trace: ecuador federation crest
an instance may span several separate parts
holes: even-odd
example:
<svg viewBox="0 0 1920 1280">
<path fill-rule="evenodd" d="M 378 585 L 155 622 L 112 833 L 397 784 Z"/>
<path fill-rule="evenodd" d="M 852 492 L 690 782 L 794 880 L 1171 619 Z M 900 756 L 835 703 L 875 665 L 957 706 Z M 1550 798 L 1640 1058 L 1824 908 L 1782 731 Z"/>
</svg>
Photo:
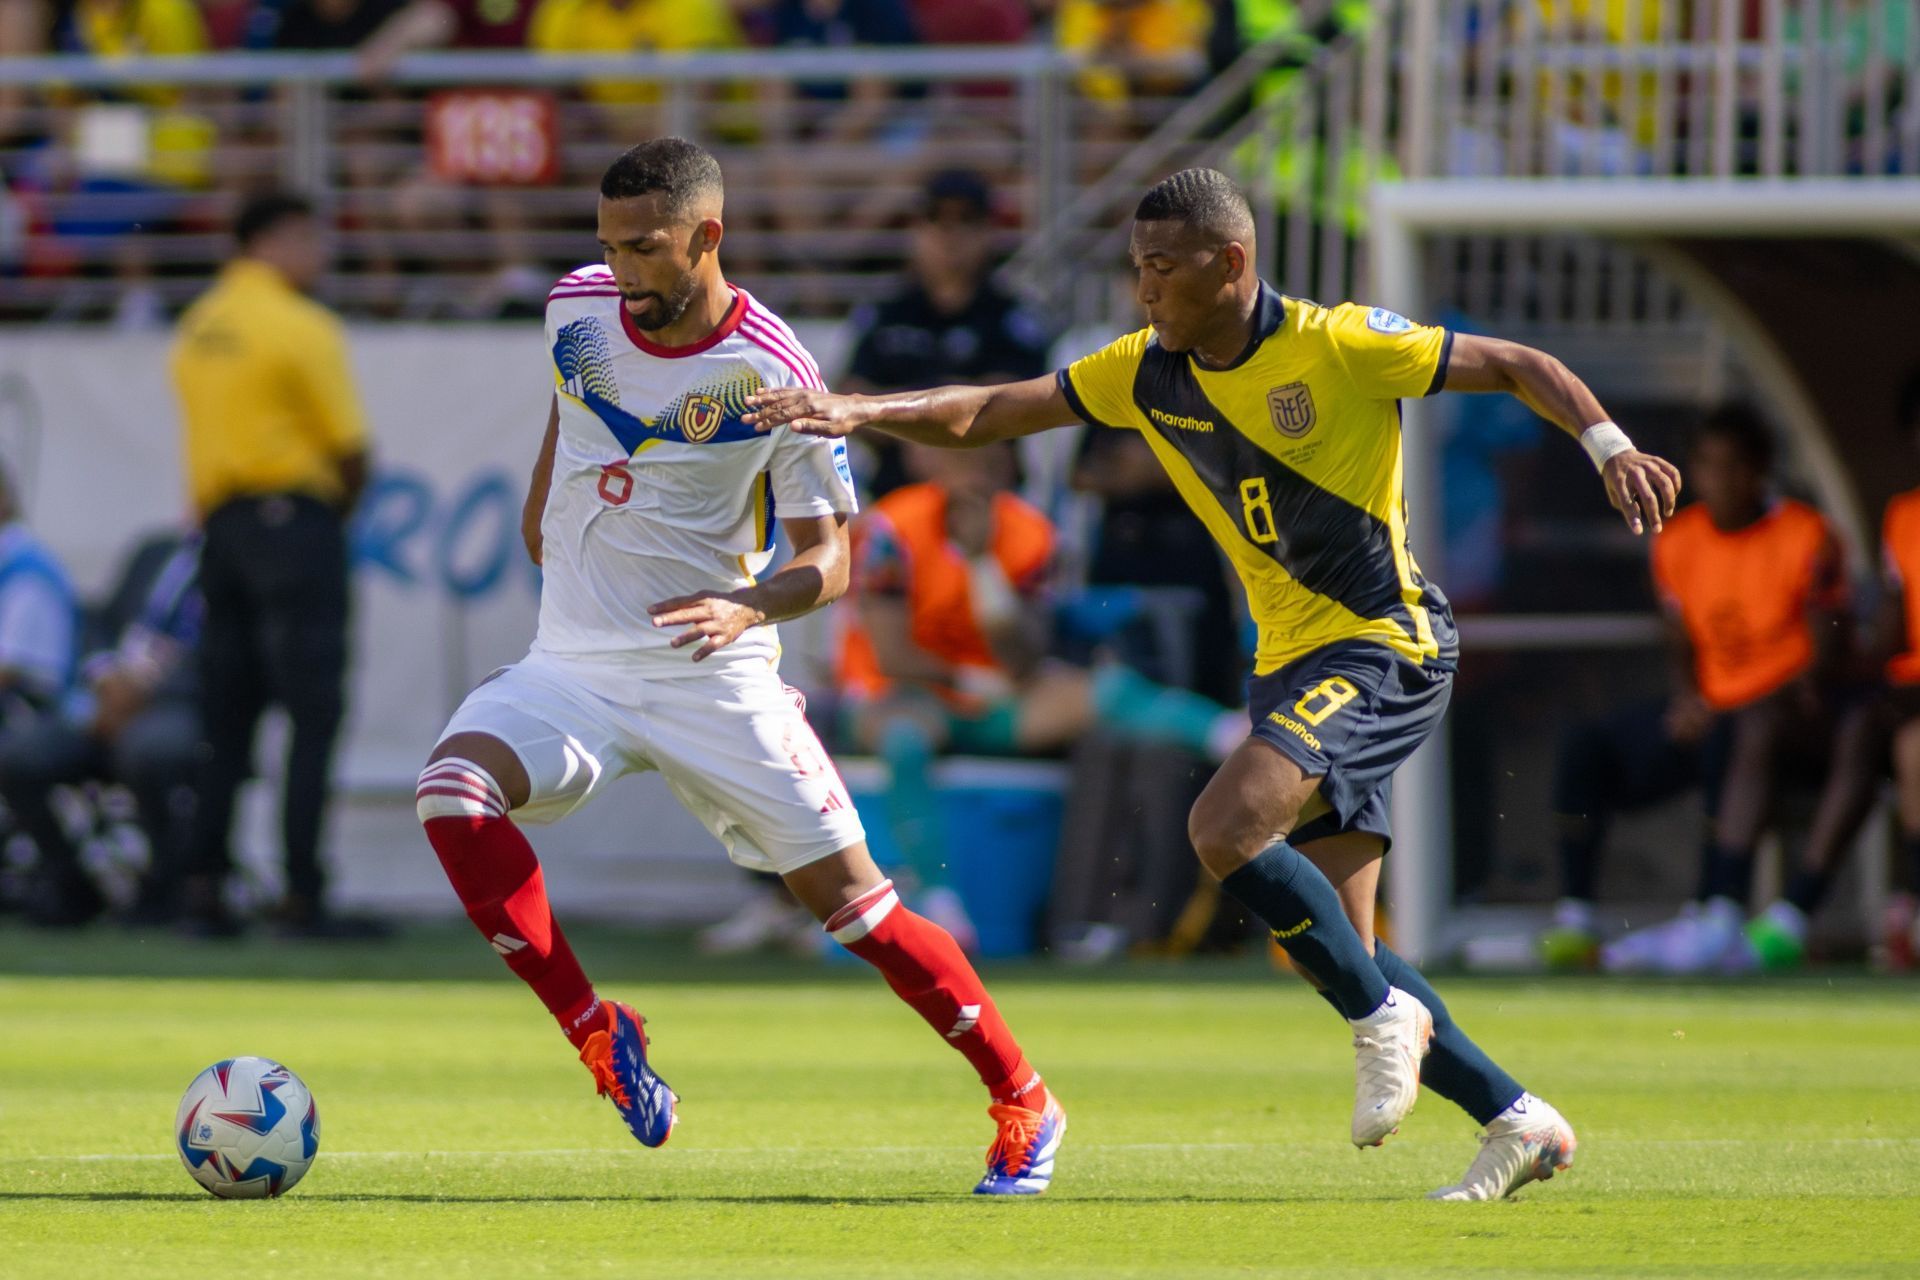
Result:
<svg viewBox="0 0 1920 1280">
<path fill-rule="evenodd" d="M 705 442 L 713 437 L 721 425 L 725 414 L 724 408 L 720 401 L 709 395 L 697 394 L 688 397 L 681 406 L 678 416 L 680 429 L 688 442 L 697 444 Z"/>
<path fill-rule="evenodd" d="M 1283 436 L 1296 439 L 1306 436 L 1316 426 L 1316 411 L 1309 387 L 1302 381 L 1270 389 L 1267 400 L 1273 425 Z"/>
</svg>

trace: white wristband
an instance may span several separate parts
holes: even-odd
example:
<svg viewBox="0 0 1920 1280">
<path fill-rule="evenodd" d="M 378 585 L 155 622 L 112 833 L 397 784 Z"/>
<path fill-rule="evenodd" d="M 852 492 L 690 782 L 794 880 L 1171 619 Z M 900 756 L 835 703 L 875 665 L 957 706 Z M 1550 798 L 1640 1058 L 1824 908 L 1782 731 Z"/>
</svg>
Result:
<svg viewBox="0 0 1920 1280">
<path fill-rule="evenodd" d="M 1609 459 L 1621 453 L 1633 450 L 1634 446 L 1623 430 L 1611 421 L 1603 421 L 1587 428 L 1580 437 L 1580 441 L 1597 470 L 1601 470 Z"/>
</svg>

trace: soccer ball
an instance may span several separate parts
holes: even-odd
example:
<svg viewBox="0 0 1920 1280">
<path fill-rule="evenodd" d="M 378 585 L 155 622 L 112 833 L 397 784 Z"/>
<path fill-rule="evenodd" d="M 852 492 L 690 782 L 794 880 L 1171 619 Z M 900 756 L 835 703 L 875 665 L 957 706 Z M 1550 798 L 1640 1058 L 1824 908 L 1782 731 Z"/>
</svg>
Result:
<svg viewBox="0 0 1920 1280">
<path fill-rule="evenodd" d="M 287 1068 L 272 1060 L 250 1056 L 223 1060 L 203 1070 L 187 1089 L 177 1110 L 176 1129 L 179 1154 L 190 1175 L 210 1193 L 223 1198 L 279 1197 L 305 1175 L 318 1150 L 319 1121 L 314 1100 L 306 1085 Z"/>
</svg>

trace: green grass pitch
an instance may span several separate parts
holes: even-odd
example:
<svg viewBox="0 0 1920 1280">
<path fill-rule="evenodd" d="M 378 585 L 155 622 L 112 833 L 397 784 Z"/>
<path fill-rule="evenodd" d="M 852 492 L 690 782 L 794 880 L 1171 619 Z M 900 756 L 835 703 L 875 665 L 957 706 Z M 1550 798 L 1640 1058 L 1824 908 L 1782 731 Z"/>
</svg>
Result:
<svg viewBox="0 0 1920 1280">
<path fill-rule="evenodd" d="M 988 972 L 1006 1012 L 1071 1111 L 1054 1190 L 1038 1201 L 985 1201 L 968 1195 L 992 1129 L 967 1068 L 863 970 L 774 961 L 716 965 L 604 928 L 576 938 L 605 990 L 635 1001 L 652 1020 L 657 1064 L 684 1097 L 681 1129 L 659 1153 L 634 1145 L 534 1002 L 463 929 L 430 927 L 388 948 L 350 951 L 0 932 L 0 1276 L 31 1277 L 262 1275 L 276 1277 L 644 1277 L 1885 1276 L 1920 1274 L 1920 993 L 1913 984 L 1842 975 L 1719 987 L 1587 982 L 1443 981 L 1458 1015 L 1500 1059 L 1569 1114 L 1583 1138 L 1576 1170 L 1505 1204 L 1431 1205 L 1421 1194 L 1459 1174 L 1475 1147 L 1472 1122 L 1430 1094 L 1386 1148 L 1359 1154 L 1345 1141 L 1352 1062 L 1342 1027 L 1310 992 L 1244 961 L 1082 975 L 1020 965 Z M 206 1062 L 240 1052 L 279 1057 L 309 1081 L 322 1109 L 323 1149 L 306 1181 L 279 1202 L 216 1202 L 191 1183 L 170 1148 L 177 1095 Z"/>
</svg>

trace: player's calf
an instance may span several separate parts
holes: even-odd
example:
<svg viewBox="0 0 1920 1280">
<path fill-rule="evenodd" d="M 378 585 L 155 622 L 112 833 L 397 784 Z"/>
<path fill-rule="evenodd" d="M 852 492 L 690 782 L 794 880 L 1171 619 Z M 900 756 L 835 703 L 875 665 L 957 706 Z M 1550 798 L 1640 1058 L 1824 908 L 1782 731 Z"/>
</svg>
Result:
<svg viewBox="0 0 1920 1280">
<path fill-rule="evenodd" d="M 529 843 L 507 815 L 508 802 L 492 773 L 471 760 L 451 756 L 431 762 L 420 775 L 416 794 L 417 816 L 468 916 L 509 968 L 530 986 L 578 1047 L 585 1035 L 582 1019 L 598 1004 L 595 994 L 551 911 L 539 862 Z"/>
<path fill-rule="evenodd" d="M 883 881 L 834 912 L 823 925 L 834 940 L 879 970 L 893 991 L 970 1062 L 988 1089 L 998 1132 L 988 1156 L 987 1174 L 975 1190 L 983 1194 L 1038 1194 L 1051 1182 L 1054 1155 L 1065 1132 L 1065 1115 L 1021 1050 L 975 970 L 949 933 L 903 906 L 890 881 Z"/>
</svg>

